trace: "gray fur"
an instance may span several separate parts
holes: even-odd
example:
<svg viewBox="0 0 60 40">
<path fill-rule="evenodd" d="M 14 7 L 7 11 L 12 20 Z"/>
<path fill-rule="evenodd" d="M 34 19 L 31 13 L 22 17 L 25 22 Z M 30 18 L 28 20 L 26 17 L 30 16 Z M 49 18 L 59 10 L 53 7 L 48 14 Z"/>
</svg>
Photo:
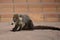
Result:
<svg viewBox="0 0 60 40">
<path fill-rule="evenodd" d="M 24 15 L 15 14 L 13 17 L 13 20 L 15 24 L 15 28 L 14 26 L 13 31 L 15 30 L 16 31 L 19 26 L 20 29 L 18 30 L 24 29 L 22 28 L 26 28 L 26 27 L 31 29 L 33 26 L 32 20 L 28 17 L 30 16 Z M 22 20 L 18 19 L 20 18 L 24 19 Z M 22 22 L 22 23 L 21 24 L 21 22 Z"/>
</svg>

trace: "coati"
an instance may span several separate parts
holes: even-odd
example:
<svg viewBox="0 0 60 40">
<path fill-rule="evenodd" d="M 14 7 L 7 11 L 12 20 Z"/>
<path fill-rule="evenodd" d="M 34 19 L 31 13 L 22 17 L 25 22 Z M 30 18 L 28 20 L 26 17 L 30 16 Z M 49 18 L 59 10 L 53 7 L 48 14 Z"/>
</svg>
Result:
<svg viewBox="0 0 60 40">
<path fill-rule="evenodd" d="M 25 29 L 48 29 L 55 30 L 59 30 L 60 32 L 60 28 L 53 27 L 45 26 L 34 26 L 32 20 L 28 17 L 30 16 L 24 15 L 19 14 L 21 15 L 18 14 L 14 14 L 13 16 L 13 20 L 14 24 L 13 22 L 12 25 L 15 24 L 15 27 L 11 30 L 15 32 L 15 31 L 19 31 Z"/>
<path fill-rule="evenodd" d="M 24 15 L 19 14 L 21 15 L 18 14 L 14 14 L 13 17 L 13 19 L 15 26 L 12 30 L 13 31 L 19 31 L 23 29 L 33 29 L 33 23 L 31 19 L 28 17 L 30 16 Z M 12 24 L 13 24 L 13 23 L 12 22 Z"/>
</svg>

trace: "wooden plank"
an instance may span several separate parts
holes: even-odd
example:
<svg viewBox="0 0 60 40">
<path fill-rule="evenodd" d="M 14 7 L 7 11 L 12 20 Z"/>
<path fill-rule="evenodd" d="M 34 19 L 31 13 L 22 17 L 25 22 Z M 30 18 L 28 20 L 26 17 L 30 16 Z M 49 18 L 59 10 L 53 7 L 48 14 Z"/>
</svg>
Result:
<svg viewBox="0 0 60 40">
<path fill-rule="evenodd" d="M 56 12 L 56 8 L 43 8 L 43 12 Z"/>
<path fill-rule="evenodd" d="M 10 18 L 1 18 L 1 22 L 11 22 L 13 20 Z"/>
<path fill-rule="evenodd" d="M 15 8 L 15 12 L 18 13 L 20 13 L 27 12 L 27 8 Z"/>
<path fill-rule="evenodd" d="M 41 6 L 44 8 L 54 8 L 58 5 L 54 4 L 46 4 Z"/>
<path fill-rule="evenodd" d="M 1 4 L 0 2 L 0 9 L 3 8 L 10 8 L 14 5 L 10 4 Z"/>
<path fill-rule="evenodd" d="M 18 4 L 13 5 L 16 7 L 14 8 L 27 8 L 27 5 L 23 4 L 22 5 Z"/>
<path fill-rule="evenodd" d="M 27 5 L 30 7 L 28 8 L 42 8 L 43 6 L 39 4 L 33 4 L 35 5 L 32 4 Z"/>
<path fill-rule="evenodd" d="M 40 0 L 28 0 L 28 2 L 40 2 Z"/>
<path fill-rule="evenodd" d="M 12 3 L 12 0 L 0 0 L 0 3 Z"/>
<path fill-rule="evenodd" d="M 45 14 L 46 18 L 58 18 L 58 14 L 46 14 L 46 16 Z"/>
<path fill-rule="evenodd" d="M 13 9 L 11 8 L 2 8 L 1 7 L 0 12 L 6 12 L 4 13 L 9 12 L 13 12 Z"/>
<path fill-rule="evenodd" d="M 21 2 L 26 2 L 26 0 L 15 0 L 13 1 L 18 3 Z"/>
<path fill-rule="evenodd" d="M 29 8 L 29 12 L 38 12 L 36 13 L 41 12 L 42 12 L 42 8 Z"/>
<path fill-rule="evenodd" d="M 60 0 L 56 0 L 56 2 L 60 2 Z"/>
<path fill-rule="evenodd" d="M 55 0 L 40 0 L 43 2 L 55 2 Z"/>
<path fill-rule="evenodd" d="M 48 22 L 58 22 L 58 18 L 46 18 L 45 21 Z"/>
<path fill-rule="evenodd" d="M 1 16 L 1 18 L 12 18 L 13 16 L 13 14 L 6 13 L 4 14 L 0 14 Z"/>
<path fill-rule="evenodd" d="M 0 12 L 13 12 L 12 8 L 2 8 L 1 10 L 0 8 Z"/>
</svg>

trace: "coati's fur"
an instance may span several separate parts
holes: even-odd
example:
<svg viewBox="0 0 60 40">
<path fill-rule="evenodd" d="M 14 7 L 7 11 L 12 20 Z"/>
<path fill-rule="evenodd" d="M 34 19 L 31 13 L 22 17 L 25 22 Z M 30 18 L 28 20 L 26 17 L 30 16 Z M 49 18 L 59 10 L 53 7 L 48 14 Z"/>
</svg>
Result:
<svg viewBox="0 0 60 40">
<path fill-rule="evenodd" d="M 29 16 L 25 15 L 21 15 L 15 14 L 13 17 L 13 19 L 15 26 L 12 30 L 13 31 L 19 31 L 23 29 L 33 29 L 33 23 L 31 19 L 30 20 Z"/>
</svg>

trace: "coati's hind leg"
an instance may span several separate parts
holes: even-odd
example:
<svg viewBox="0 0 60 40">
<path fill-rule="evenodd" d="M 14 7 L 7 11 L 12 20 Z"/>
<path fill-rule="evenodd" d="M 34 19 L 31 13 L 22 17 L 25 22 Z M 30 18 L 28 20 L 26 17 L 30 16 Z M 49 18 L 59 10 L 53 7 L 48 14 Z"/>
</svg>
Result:
<svg viewBox="0 0 60 40">
<path fill-rule="evenodd" d="M 33 25 L 34 26 L 32 21 L 31 19 L 28 23 L 28 25 L 29 29 L 33 29 Z"/>
</svg>

